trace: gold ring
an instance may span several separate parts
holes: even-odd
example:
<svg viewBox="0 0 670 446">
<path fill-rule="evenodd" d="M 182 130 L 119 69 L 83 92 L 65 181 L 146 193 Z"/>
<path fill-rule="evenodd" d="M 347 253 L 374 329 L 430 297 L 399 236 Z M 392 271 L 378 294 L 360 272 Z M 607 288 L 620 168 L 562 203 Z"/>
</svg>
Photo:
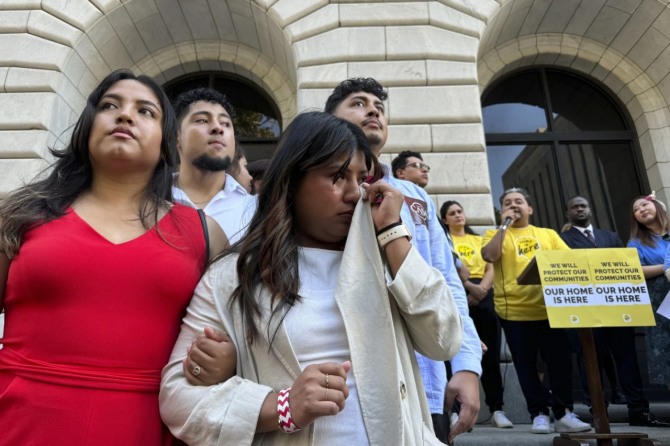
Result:
<svg viewBox="0 0 670 446">
<path fill-rule="evenodd" d="M 328 388 L 325 389 L 324 400 L 327 400 L 327 396 Z"/>
<path fill-rule="evenodd" d="M 198 376 L 201 372 L 201 367 L 199 365 L 195 365 L 192 370 L 192 374 L 195 376 Z"/>
<path fill-rule="evenodd" d="M 327 390 L 329 387 L 329 374 L 325 374 L 325 380 L 326 386 L 325 386 Z"/>
</svg>

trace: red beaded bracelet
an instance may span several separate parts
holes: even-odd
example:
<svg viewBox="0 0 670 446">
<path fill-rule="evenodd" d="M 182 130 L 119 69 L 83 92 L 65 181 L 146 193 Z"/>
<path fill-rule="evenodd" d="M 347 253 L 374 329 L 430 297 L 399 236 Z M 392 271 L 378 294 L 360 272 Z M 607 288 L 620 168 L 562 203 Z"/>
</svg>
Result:
<svg viewBox="0 0 670 446">
<path fill-rule="evenodd" d="M 279 429 L 286 433 L 293 433 L 300 430 L 300 429 L 294 422 L 292 417 L 289 404 L 290 388 L 279 391 L 277 405 Z"/>
</svg>

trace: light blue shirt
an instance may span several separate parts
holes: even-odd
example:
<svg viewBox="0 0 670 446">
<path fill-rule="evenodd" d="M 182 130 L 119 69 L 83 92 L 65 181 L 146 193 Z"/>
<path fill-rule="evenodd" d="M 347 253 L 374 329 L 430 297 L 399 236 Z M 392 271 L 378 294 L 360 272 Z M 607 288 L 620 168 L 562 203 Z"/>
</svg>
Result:
<svg viewBox="0 0 670 446">
<path fill-rule="evenodd" d="M 638 239 L 630 239 L 628 242 L 627 247 L 636 248 L 642 266 L 648 266 L 664 264 L 664 270 L 667 270 L 670 266 L 670 258 L 668 253 L 670 248 L 670 241 L 663 239 L 661 235 L 652 234 L 652 240 L 655 246 L 649 246 L 644 244 Z"/>
<path fill-rule="evenodd" d="M 223 189 L 216 194 L 203 209 L 204 213 L 215 220 L 223 230 L 231 244 L 239 240 L 246 232 L 248 226 L 257 206 L 257 201 L 256 197 L 251 195 L 231 176 L 226 173 L 226 180 Z M 172 191 L 175 202 L 194 208 L 198 208 L 187 195 L 183 190 L 173 186 Z M 173 177 L 176 179 L 178 174 Z"/>
<path fill-rule="evenodd" d="M 463 345 L 451 362 L 453 372 L 468 371 L 481 375 L 482 371 L 481 364 L 482 353 L 480 340 L 473 322 L 469 315 L 466 294 L 450 253 L 451 251 L 445 234 L 437 219 L 437 214 L 434 203 L 423 189 L 413 183 L 390 176 L 388 166 L 382 165 L 385 181 L 405 195 L 405 205 L 401 210 L 401 219 L 410 228 L 413 244 L 427 263 L 442 272 L 449 286 L 462 319 L 464 330 Z M 431 413 L 436 414 L 443 414 L 444 398 L 447 382 L 444 362 L 431 360 L 417 353 L 417 358 Z"/>
</svg>

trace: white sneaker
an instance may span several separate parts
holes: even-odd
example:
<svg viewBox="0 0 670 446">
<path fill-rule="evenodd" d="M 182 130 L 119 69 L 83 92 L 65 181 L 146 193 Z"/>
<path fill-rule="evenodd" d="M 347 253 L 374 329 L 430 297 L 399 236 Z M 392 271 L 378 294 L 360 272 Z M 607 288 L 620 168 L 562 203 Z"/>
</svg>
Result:
<svg viewBox="0 0 670 446">
<path fill-rule="evenodd" d="M 555 431 L 561 433 L 573 433 L 590 431 L 592 428 L 590 424 L 581 421 L 578 416 L 573 413 L 567 410 L 565 416 L 559 419 L 555 420 Z"/>
<path fill-rule="evenodd" d="M 501 428 L 513 428 L 513 423 L 508 418 L 504 412 L 500 410 L 494 412 L 492 416 L 491 423 L 494 427 Z"/>
<path fill-rule="evenodd" d="M 455 424 L 459 421 L 459 415 L 455 412 L 450 415 L 450 427 L 452 427 L 453 428 Z"/>
<path fill-rule="evenodd" d="M 532 425 L 531 432 L 537 434 L 549 434 L 553 431 L 550 424 L 550 419 L 548 415 L 541 415 L 536 416 L 533 420 L 533 424 Z"/>
</svg>

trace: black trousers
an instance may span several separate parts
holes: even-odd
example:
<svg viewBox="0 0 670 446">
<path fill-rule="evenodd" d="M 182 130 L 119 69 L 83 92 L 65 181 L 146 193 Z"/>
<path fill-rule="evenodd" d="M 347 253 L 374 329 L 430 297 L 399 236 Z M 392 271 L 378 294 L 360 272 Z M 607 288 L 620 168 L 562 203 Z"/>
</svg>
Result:
<svg viewBox="0 0 670 446">
<path fill-rule="evenodd" d="M 501 339 L 499 319 L 494 307 L 493 290 L 490 290 L 484 299 L 476 305 L 469 307 L 469 315 L 473 321 L 478 334 L 482 342 L 487 345 L 488 351 L 482 356 L 482 372 L 481 381 L 485 396 L 485 402 L 491 413 L 497 410 L 501 410 L 503 406 L 503 392 L 504 392 L 500 367 L 500 353 Z M 482 279 L 469 279 L 474 283 L 480 283 Z"/>
<path fill-rule="evenodd" d="M 436 436 L 442 443 L 447 444 L 448 437 L 450 430 L 450 426 L 448 416 L 445 412 L 444 414 L 431 414 L 433 425 L 434 431 Z"/>
<path fill-rule="evenodd" d="M 635 329 L 631 327 L 604 327 L 592 329 L 599 364 L 602 364 L 604 355 L 609 349 L 614 359 L 622 390 L 627 400 L 629 412 L 643 412 L 649 408 L 649 403 L 643 395 L 643 385 L 635 347 Z M 577 338 L 577 356 L 584 395 L 585 404 L 591 405 L 586 375 L 584 368 L 580 343 Z M 570 337 L 578 337 L 576 330 L 570 330 Z M 602 365 L 601 368 L 601 381 L 602 379 Z"/>
<path fill-rule="evenodd" d="M 550 405 L 556 419 L 560 419 L 565 415 L 566 409 L 573 410 L 572 389 L 572 368 L 569 341 L 564 329 L 551 329 L 547 320 L 533 321 L 515 321 L 500 319 L 512 357 L 522 391 L 527 404 L 527 409 L 532 419 L 536 416 L 542 414 L 548 415 Z M 538 375 L 537 362 L 538 352 L 543 362 L 547 365 L 551 394 L 551 401 L 547 400 Z"/>
</svg>

